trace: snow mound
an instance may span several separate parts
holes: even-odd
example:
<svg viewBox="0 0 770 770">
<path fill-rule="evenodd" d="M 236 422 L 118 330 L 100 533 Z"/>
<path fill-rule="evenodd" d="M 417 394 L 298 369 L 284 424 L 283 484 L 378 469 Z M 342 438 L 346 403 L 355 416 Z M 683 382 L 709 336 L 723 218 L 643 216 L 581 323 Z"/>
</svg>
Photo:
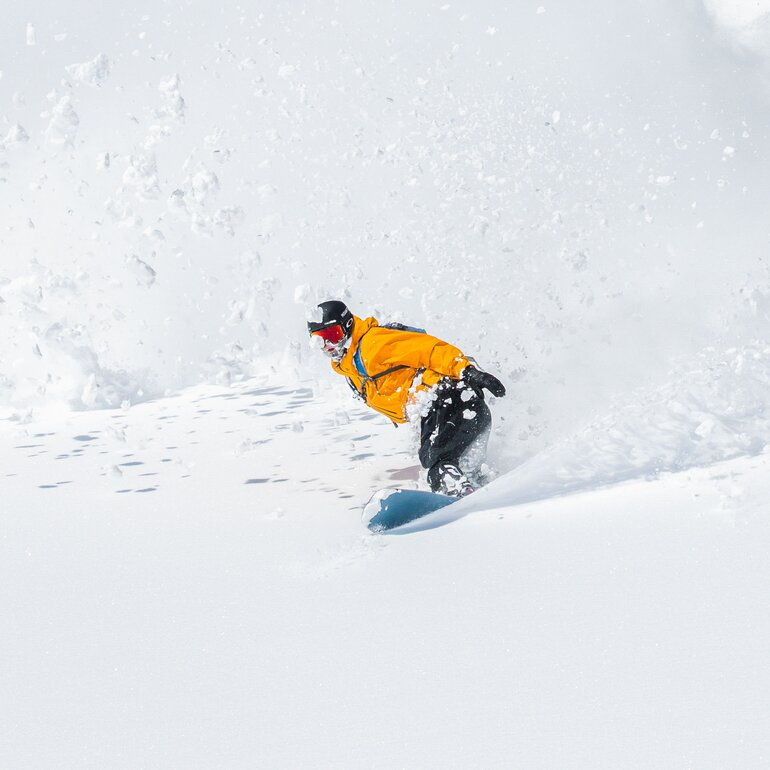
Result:
<svg viewBox="0 0 770 770">
<path fill-rule="evenodd" d="M 109 77 L 111 69 L 110 59 L 103 53 L 99 53 L 93 60 L 81 63 L 69 65 L 66 68 L 67 73 L 76 81 L 82 84 L 94 87 L 102 86 L 106 82 Z"/>
</svg>

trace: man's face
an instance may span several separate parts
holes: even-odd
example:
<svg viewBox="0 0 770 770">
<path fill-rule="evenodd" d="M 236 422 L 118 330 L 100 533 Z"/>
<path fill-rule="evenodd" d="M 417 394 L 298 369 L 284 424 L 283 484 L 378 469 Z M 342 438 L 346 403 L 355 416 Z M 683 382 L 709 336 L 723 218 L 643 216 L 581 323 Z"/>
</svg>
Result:
<svg viewBox="0 0 770 770">
<path fill-rule="evenodd" d="M 336 361 L 341 360 L 345 353 L 347 340 L 343 329 L 340 323 L 317 331 L 312 333 L 311 338 L 321 347 L 324 354 Z"/>
</svg>

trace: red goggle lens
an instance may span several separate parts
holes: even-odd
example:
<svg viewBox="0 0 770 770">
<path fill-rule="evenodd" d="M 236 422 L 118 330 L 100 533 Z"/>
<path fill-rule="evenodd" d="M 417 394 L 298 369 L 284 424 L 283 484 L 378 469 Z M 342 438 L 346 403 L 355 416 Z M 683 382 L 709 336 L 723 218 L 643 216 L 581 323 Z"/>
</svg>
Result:
<svg viewBox="0 0 770 770">
<path fill-rule="evenodd" d="M 313 336 L 319 337 L 326 343 L 335 345 L 342 341 L 345 335 L 341 324 L 335 325 L 321 329 L 312 333 Z"/>
</svg>

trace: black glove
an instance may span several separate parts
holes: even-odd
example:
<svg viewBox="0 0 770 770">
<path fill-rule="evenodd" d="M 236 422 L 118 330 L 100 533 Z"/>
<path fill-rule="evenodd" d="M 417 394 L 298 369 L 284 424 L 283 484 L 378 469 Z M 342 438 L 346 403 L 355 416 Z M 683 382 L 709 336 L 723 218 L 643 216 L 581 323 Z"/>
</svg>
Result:
<svg viewBox="0 0 770 770">
<path fill-rule="evenodd" d="M 502 397 L 506 395 L 506 389 L 502 382 L 493 375 L 489 373 L 482 371 L 469 364 L 462 372 L 462 381 L 472 387 L 480 390 L 484 388 L 497 397 Z"/>
</svg>

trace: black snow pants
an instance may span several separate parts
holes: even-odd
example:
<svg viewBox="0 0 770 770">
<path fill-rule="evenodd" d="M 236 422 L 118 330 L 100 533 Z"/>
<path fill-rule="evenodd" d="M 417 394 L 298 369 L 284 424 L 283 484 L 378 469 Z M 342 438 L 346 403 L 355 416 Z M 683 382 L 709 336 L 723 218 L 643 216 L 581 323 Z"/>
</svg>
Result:
<svg viewBox="0 0 770 770">
<path fill-rule="evenodd" d="M 482 457 L 485 450 L 491 424 L 491 414 L 484 400 L 483 392 L 467 385 L 461 381 L 444 378 L 436 387 L 436 396 L 428 413 L 422 418 L 419 457 L 422 466 L 428 469 L 428 481 L 432 489 L 439 488 L 440 464 L 449 463 L 459 466 L 461 456 L 473 447 L 480 450 Z"/>
</svg>

